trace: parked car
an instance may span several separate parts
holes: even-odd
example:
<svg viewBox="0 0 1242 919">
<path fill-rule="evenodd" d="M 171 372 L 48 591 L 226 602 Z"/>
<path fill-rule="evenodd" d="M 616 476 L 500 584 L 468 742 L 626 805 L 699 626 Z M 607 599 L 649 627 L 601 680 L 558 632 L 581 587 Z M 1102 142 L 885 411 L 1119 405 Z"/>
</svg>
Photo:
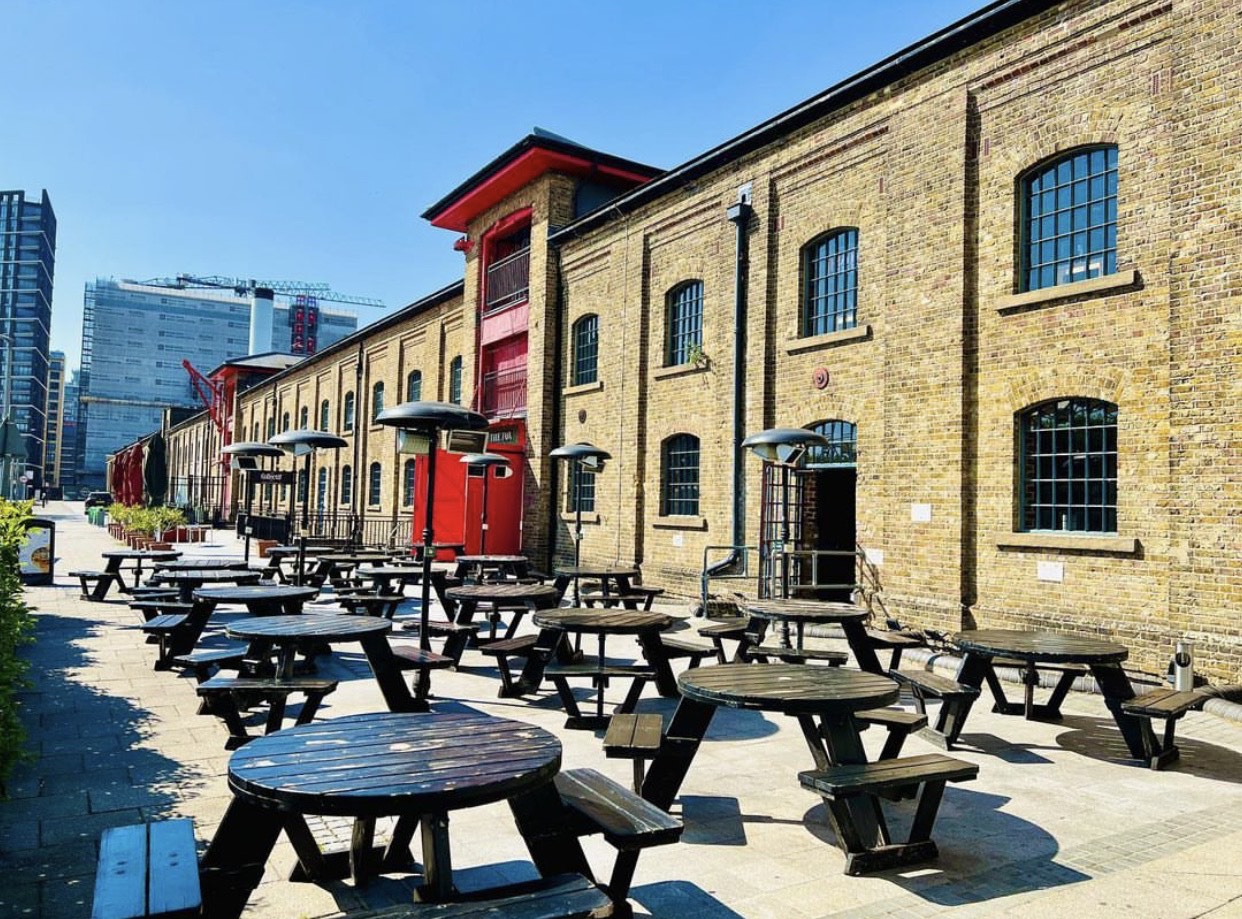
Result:
<svg viewBox="0 0 1242 919">
<path fill-rule="evenodd" d="M 107 507 L 113 503 L 113 499 L 110 493 L 106 491 L 95 491 L 89 493 L 85 500 L 85 508 L 89 508 L 99 506 Z"/>
</svg>

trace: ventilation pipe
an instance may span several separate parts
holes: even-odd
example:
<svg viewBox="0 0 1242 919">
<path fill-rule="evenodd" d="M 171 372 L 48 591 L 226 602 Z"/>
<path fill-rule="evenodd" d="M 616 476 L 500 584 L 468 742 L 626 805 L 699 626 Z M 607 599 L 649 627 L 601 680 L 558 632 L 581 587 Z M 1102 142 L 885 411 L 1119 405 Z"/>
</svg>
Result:
<svg viewBox="0 0 1242 919">
<path fill-rule="evenodd" d="M 753 212 L 751 204 L 751 187 L 749 183 L 739 189 L 737 202 L 726 210 L 727 219 L 736 227 L 734 299 L 734 319 L 732 445 L 732 548 L 725 558 L 706 567 L 702 577 L 701 590 L 702 612 L 706 616 L 709 578 L 736 568 L 744 560 L 745 526 L 745 475 L 741 445 L 745 430 L 745 397 L 746 393 L 745 366 L 747 346 L 746 331 L 749 248 L 748 228 Z"/>
<path fill-rule="evenodd" d="M 274 290 L 264 287 L 254 287 L 251 301 L 249 351 L 250 355 L 270 352 L 272 348 L 274 304 Z"/>
</svg>

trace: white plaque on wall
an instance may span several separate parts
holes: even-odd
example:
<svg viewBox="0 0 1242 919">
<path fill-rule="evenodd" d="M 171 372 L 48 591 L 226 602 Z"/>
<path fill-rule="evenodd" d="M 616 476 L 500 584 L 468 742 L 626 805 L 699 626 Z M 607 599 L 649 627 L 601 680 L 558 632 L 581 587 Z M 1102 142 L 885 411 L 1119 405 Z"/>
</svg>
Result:
<svg viewBox="0 0 1242 919">
<path fill-rule="evenodd" d="M 1040 561 L 1037 564 L 1037 580 L 1049 582 L 1062 583 L 1064 579 L 1064 563 L 1060 562 Z"/>
<path fill-rule="evenodd" d="M 864 554 L 866 559 L 869 563 L 878 567 L 883 565 L 884 561 L 884 552 L 882 549 L 864 548 Z"/>
<path fill-rule="evenodd" d="M 931 521 L 932 517 L 932 505 L 924 503 L 913 503 L 911 506 L 911 521 L 918 523 L 927 523 Z"/>
</svg>

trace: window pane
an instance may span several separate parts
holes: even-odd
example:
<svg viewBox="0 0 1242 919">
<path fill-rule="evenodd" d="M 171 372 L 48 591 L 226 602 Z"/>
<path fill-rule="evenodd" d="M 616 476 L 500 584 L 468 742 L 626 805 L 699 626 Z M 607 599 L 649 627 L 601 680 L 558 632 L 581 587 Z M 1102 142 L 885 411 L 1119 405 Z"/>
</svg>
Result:
<svg viewBox="0 0 1242 919">
<path fill-rule="evenodd" d="M 680 285 L 670 293 L 667 305 L 667 341 L 666 366 L 674 366 L 689 363 L 695 351 L 701 348 L 703 309 L 703 282 L 695 281 Z"/>
<path fill-rule="evenodd" d="M 573 366 L 572 385 L 582 385 L 597 382 L 598 341 L 598 316 L 590 315 L 581 318 L 574 324 L 573 339 Z"/>
<path fill-rule="evenodd" d="M 1028 219 L 1020 224 L 1023 235 L 1019 248 L 1025 260 L 1018 277 L 1027 290 L 1037 289 L 1084 280 L 1116 271 L 1115 237 L 1117 180 L 1115 146 L 1072 153 L 1026 180 L 1023 187 L 1024 206 Z"/>
<path fill-rule="evenodd" d="M 664 444 L 662 462 L 662 515 L 697 515 L 699 511 L 699 439 L 693 435 L 683 434 L 672 437 Z"/>
<path fill-rule="evenodd" d="M 1023 478 L 1021 493 L 1023 530 L 1115 532 L 1117 491 L 1115 454 L 1117 411 L 1113 404 L 1094 400 L 1071 399 L 1041 404 L 1018 418 L 1018 430 L 1022 432 L 1020 466 Z"/>
<path fill-rule="evenodd" d="M 853 228 L 835 232 L 809 245 L 804 252 L 804 269 L 806 280 L 804 295 L 802 335 L 809 337 L 854 327 L 856 322 L 858 231 Z"/>
</svg>

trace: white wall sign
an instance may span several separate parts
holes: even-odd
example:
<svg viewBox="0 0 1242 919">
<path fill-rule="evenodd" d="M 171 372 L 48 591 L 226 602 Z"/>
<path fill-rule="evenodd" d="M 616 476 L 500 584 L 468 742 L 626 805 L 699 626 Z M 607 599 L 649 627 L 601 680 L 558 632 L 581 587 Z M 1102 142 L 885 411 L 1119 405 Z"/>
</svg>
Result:
<svg viewBox="0 0 1242 919">
<path fill-rule="evenodd" d="M 932 505 L 924 503 L 913 503 L 911 506 L 911 521 L 918 523 L 926 523 L 931 522 L 932 516 Z"/>
<path fill-rule="evenodd" d="M 1037 564 L 1037 576 L 1038 580 L 1047 582 L 1062 583 L 1064 579 L 1064 563 L 1060 562 L 1039 561 Z"/>
<path fill-rule="evenodd" d="M 865 548 L 864 553 L 866 560 L 870 563 L 878 567 L 883 565 L 884 561 L 884 551 L 881 549 Z"/>
<path fill-rule="evenodd" d="M 672 545 L 679 548 L 683 546 L 683 534 L 679 532 L 672 533 Z"/>
</svg>

